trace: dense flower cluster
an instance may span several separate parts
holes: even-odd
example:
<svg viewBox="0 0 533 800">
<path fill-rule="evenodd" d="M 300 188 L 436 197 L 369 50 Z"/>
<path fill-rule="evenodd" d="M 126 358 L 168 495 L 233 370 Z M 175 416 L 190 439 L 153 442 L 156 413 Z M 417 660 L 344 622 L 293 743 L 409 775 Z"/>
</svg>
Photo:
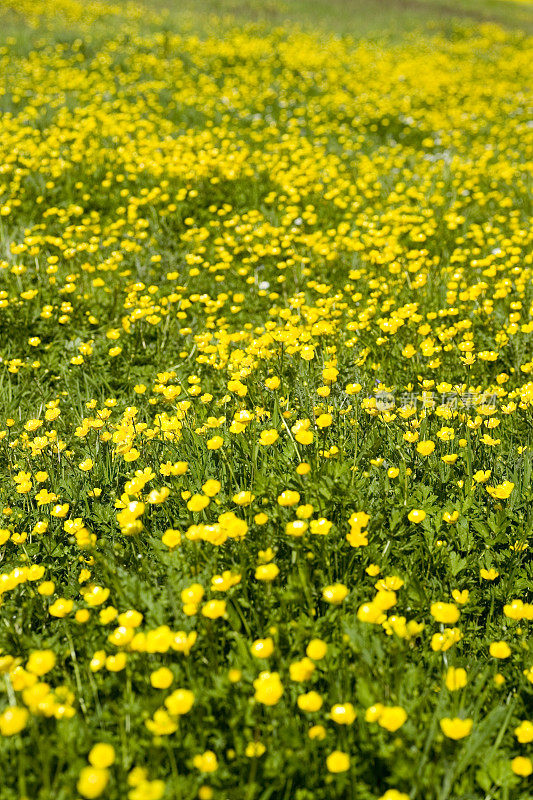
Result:
<svg viewBox="0 0 533 800">
<path fill-rule="evenodd" d="M 530 797 L 533 673 L 531 585 L 533 372 L 533 235 L 526 215 L 533 143 L 526 107 L 531 40 L 488 25 L 381 44 L 232 24 L 202 36 L 170 29 L 163 18 L 128 5 L 24 0 L 3 7 L 26 18 L 25 38 L 7 38 L 0 47 L 0 548 L 0 800 L 24 797 L 149 800 L 164 798 L 435 800 Z M 71 35 L 58 35 L 65 18 Z"/>
</svg>

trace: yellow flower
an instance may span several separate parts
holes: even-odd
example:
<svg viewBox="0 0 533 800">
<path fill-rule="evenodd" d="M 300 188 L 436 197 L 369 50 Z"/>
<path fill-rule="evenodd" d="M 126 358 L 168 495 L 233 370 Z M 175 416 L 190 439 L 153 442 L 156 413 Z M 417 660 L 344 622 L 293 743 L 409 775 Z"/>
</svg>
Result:
<svg viewBox="0 0 533 800">
<path fill-rule="evenodd" d="M 202 772 L 207 773 L 211 773 L 216 771 L 218 767 L 217 757 L 213 751 L 208 750 L 201 754 L 195 755 L 193 759 L 193 763 L 196 768 Z"/>
<path fill-rule="evenodd" d="M 494 580 L 498 577 L 499 577 L 499 572 L 492 568 L 489 570 L 485 569 L 481 569 L 480 572 L 480 576 L 485 580 L 493 581 Z"/>
<path fill-rule="evenodd" d="M 515 735 L 519 742 L 523 744 L 533 742 L 533 722 L 527 720 L 523 720 L 520 724 L 514 731 Z"/>
<path fill-rule="evenodd" d="M 106 658 L 105 665 L 106 669 L 111 672 L 118 672 L 123 670 L 126 665 L 127 657 L 125 653 L 121 652 L 113 656 L 109 656 Z"/>
<path fill-rule="evenodd" d="M 336 750 L 329 754 L 326 761 L 328 772 L 335 774 L 344 772 L 348 770 L 350 766 L 350 760 L 349 755 L 344 752 Z"/>
<path fill-rule="evenodd" d="M 310 444 L 313 442 L 314 436 L 313 432 L 309 430 L 299 429 L 294 435 L 295 440 L 299 443 L 305 446 Z"/>
<path fill-rule="evenodd" d="M 347 703 L 343 704 L 338 704 L 333 706 L 330 711 L 330 718 L 338 724 L 351 725 L 356 717 L 356 711 L 351 703 Z"/>
<path fill-rule="evenodd" d="M 453 512 L 449 512 L 447 511 L 443 513 L 443 521 L 450 525 L 455 523 L 458 520 L 459 516 L 459 512 L 460 511 L 456 510 Z"/>
<path fill-rule="evenodd" d="M 349 395 L 351 395 L 356 394 L 360 392 L 362 388 L 361 384 L 357 383 L 355 384 L 349 383 L 345 388 L 345 392 Z"/>
<path fill-rule="evenodd" d="M 195 583 L 187 587 L 181 591 L 181 599 L 184 604 L 191 604 L 198 605 L 203 598 L 204 594 L 204 588 L 199 583 Z"/>
<path fill-rule="evenodd" d="M 323 699 L 316 691 L 311 691 L 307 693 L 299 695 L 297 699 L 297 706 L 303 711 L 312 713 L 320 710 L 323 704 Z"/>
<path fill-rule="evenodd" d="M 92 672 L 96 672 L 100 670 L 105 665 L 106 655 L 105 650 L 95 651 L 89 665 Z"/>
<path fill-rule="evenodd" d="M 233 496 L 233 502 L 240 506 L 246 506 L 250 504 L 255 499 L 255 495 L 254 495 L 249 491 L 242 491 L 237 494 Z"/>
<path fill-rule="evenodd" d="M 322 592 L 322 596 L 325 601 L 333 605 L 340 605 L 348 595 L 349 591 L 347 587 L 344 584 L 338 583 L 323 588 Z"/>
<path fill-rule="evenodd" d="M 303 682 L 310 679 L 315 670 L 315 665 L 311 659 L 306 657 L 298 661 L 292 662 L 289 667 L 290 679 L 296 682 Z"/>
<path fill-rule="evenodd" d="M 108 598 L 110 593 L 109 589 L 96 585 L 92 585 L 82 594 L 85 601 L 89 606 L 94 607 L 102 605 Z"/>
<path fill-rule="evenodd" d="M 29 717 L 28 711 L 24 708 L 14 706 L 5 710 L 0 716 L 0 734 L 3 736 L 11 736 L 17 734 L 25 728 Z"/>
<path fill-rule="evenodd" d="M 63 504 L 58 504 L 53 507 L 50 512 L 51 516 L 59 518 L 64 518 L 67 514 L 69 510 L 69 506 L 68 502 Z"/>
<path fill-rule="evenodd" d="M 473 475 L 473 479 L 478 483 L 482 483 L 486 482 L 489 478 L 491 473 L 491 470 L 487 470 L 485 471 L 481 470 L 477 470 Z"/>
<path fill-rule="evenodd" d="M 107 638 L 108 642 L 115 645 L 115 647 L 124 647 L 131 642 L 135 634 L 134 630 L 131 628 L 127 628 L 122 625 L 120 627 L 115 629 Z"/>
<path fill-rule="evenodd" d="M 378 724 L 382 727 L 391 732 L 398 730 L 405 722 L 407 718 L 407 714 L 403 708 L 399 706 L 384 706 L 381 711 L 377 720 Z"/>
<path fill-rule="evenodd" d="M 238 669 L 234 668 L 233 668 L 229 670 L 228 674 L 228 678 L 231 683 L 236 683 L 240 681 L 242 677 L 242 671 Z"/>
<path fill-rule="evenodd" d="M 359 525 L 352 525 L 350 532 L 346 535 L 346 539 L 353 548 L 363 547 L 368 545 L 367 531 L 362 531 Z"/>
<path fill-rule="evenodd" d="M 331 528 L 333 523 L 327 519 L 323 517 L 315 520 L 311 520 L 310 525 L 310 530 L 311 534 L 316 535 L 327 535 Z"/>
<path fill-rule="evenodd" d="M 88 800 L 99 797 L 105 790 L 109 780 L 109 774 L 107 770 L 93 767 L 85 767 L 81 770 L 77 785 L 78 792 Z"/>
<path fill-rule="evenodd" d="M 279 568 L 273 563 L 261 565 L 256 568 L 255 575 L 256 579 L 261 581 L 270 582 L 274 580 L 278 576 L 279 572 Z"/>
<path fill-rule="evenodd" d="M 58 618 L 62 618 L 68 615 L 72 611 L 73 605 L 73 600 L 69 599 L 62 598 L 58 598 L 49 608 L 49 613 L 53 616 Z"/>
<path fill-rule="evenodd" d="M 26 669 L 30 672 L 38 676 L 43 676 L 55 666 L 56 660 L 55 654 L 50 650 L 45 650 L 41 651 L 36 651 L 32 652 L 26 665 Z"/>
<path fill-rule="evenodd" d="M 459 619 L 460 613 L 459 609 L 454 604 L 442 602 L 432 603 L 430 613 L 438 623 L 454 624 Z"/>
<path fill-rule="evenodd" d="M 169 687 L 172 683 L 174 678 L 173 674 L 171 670 L 165 667 L 162 667 L 157 670 L 153 671 L 150 676 L 150 681 L 151 685 L 155 688 L 161 689 L 165 689 Z"/>
<path fill-rule="evenodd" d="M 255 691 L 255 699 L 259 702 L 265 705 L 270 706 L 277 704 L 283 693 L 283 687 L 277 672 L 272 673 L 264 671 L 259 674 L 258 678 L 254 680 L 253 684 Z"/>
<path fill-rule="evenodd" d="M 90 458 L 87 458 L 78 465 L 80 470 L 85 471 L 89 471 L 93 468 L 94 464 L 93 460 Z"/>
<path fill-rule="evenodd" d="M 336 382 L 338 375 L 338 370 L 336 367 L 327 365 L 322 371 L 322 377 L 325 383 L 332 383 Z"/>
<path fill-rule="evenodd" d="M 162 542 L 171 550 L 181 544 L 182 536 L 180 530 L 171 529 L 167 529 L 162 537 Z"/>
<path fill-rule="evenodd" d="M 202 495 L 198 494 L 194 494 L 187 503 L 187 508 L 189 511 L 198 512 L 202 510 L 208 506 L 210 502 L 209 497 Z"/>
<path fill-rule="evenodd" d="M 311 468 L 310 464 L 306 462 L 302 462 L 297 466 L 296 470 L 297 474 L 301 476 L 306 475 L 310 472 Z"/>
<path fill-rule="evenodd" d="M 227 537 L 239 539 L 245 536 L 248 530 L 248 526 L 245 520 L 238 518 L 232 511 L 223 513 L 219 516 L 218 521 L 222 531 Z"/>
<path fill-rule="evenodd" d="M 172 715 L 179 716 L 186 714 L 190 711 L 195 701 L 195 697 L 192 691 L 185 689 L 177 689 L 165 699 L 165 704 L 168 710 Z"/>
<path fill-rule="evenodd" d="M 157 505 L 162 503 L 166 501 L 170 494 L 170 491 L 168 487 L 162 487 L 159 489 L 154 489 L 147 495 L 146 499 L 149 503 L 153 505 Z"/>
<path fill-rule="evenodd" d="M 386 790 L 385 794 L 380 797 L 379 800 L 409 800 L 409 795 L 406 794 L 395 789 L 391 789 L 387 791 Z"/>
<path fill-rule="evenodd" d="M 273 641 L 271 637 L 267 637 L 266 639 L 259 639 L 254 641 L 250 648 L 251 654 L 258 658 L 267 658 L 271 656 L 274 651 L 274 645 Z"/>
<path fill-rule="evenodd" d="M 277 499 L 279 505 L 283 507 L 288 507 L 299 503 L 300 499 L 300 494 L 296 491 L 286 490 L 280 494 Z"/>
<path fill-rule="evenodd" d="M 285 530 L 286 534 L 293 537 L 298 538 L 304 535 L 308 528 L 308 524 L 306 521 L 298 519 L 299 520 L 294 520 L 286 524 Z"/>
<path fill-rule="evenodd" d="M 377 592 L 372 602 L 374 606 L 382 611 L 387 611 L 395 605 L 396 605 L 397 596 L 395 592 L 385 589 L 380 588 Z M 378 581 L 378 587 L 381 581 Z"/>
<path fill-rule="evenodd" d="M 91 750 L 88 756 L 88 760 L 93 767 L 104 769 L 111 766 L 115 760 L 115 751 L 112 745 L 105 743 L 97 743 Z"/>
<path fill-rule="evenodd" d="M 414 509 L 409 512 L 408 516 L 408 520 L 413 523 L 417 524 L 423 522 L 426 517 L 426 511 L 419 509 Z"/>
<path fill-rule="evenodd" d="M 308 732 L 308 736 L 311 740 L 315 740 L 322 741 L 326 736 L 326 731 L 323 725 L 315 725 L 310 728 Z"/>
<path fill-rule="evenodd" d="M 466 589 L 462 591 L 456 589 L 452 591 L 452 596 L 456 603 L 463 605 L 467 603 L 469 599 L 469 590 Z"/>
<path fill-rule="evenodd" d="M 504 605 L 504 613 L 506 617 L 517 620 L 524 619 L 533 619 L 533 606 L 530 604 L 524 604 L 522 600 L 518 599 L 514 599 L 509 603 Z"/>
<path fill-rule="evenodd" d="M 508 658 L 511 654 L 511 649 L 507 643 L 502 641 L 497 642 L 490 643 L 489 651 L 491 656 L 498 659 L 504 659 Z"/>
<path fill-rule="evenodd" d="M 276 390 L 280 385 L 280 379 L 276 376 L 272 377 L 265 380 L 265 384 L 266 388 L 272 391 Z"/>
<path fill-rule="evenodd" d="M 400 589 L 404 585 L 404 581 L 399 576 L 395 575 L 391 575 L 377 581 L 375 585 L 376 590 L 383 592 L 384 591 L 395 591 Z"/>
<path fill-rule="evenodd" d="M 358 620 L 369 624 L 380 624 L 386 619 L 386 615 L 383 613 L 383 609 L 377 604 L 374 602 L 362 604 L 358 609 L 357 614 Z"/>
<path fill-rule="evenodd" d="M 178 725 L 174 717 L 171 717 L 167 711 L 163 708 L 159 708 L 154 713 L 152 719 L 145 720 L 145 724 L 149 731 L 155 736 L 163 736 L 172 734 L 177 730 Z"/>
<path fill-rule="evenodd" d="M 313 515 L 314 507 L 309 503 L 305 503 L 296 509 L 296 516 L 300 519 L 308 519 Z"/>
<path fill-rule="evenodd" d="M 383 711 L 384 707 L 380 702 L 366 709 L 365 716 L 365 721 L 370 722 L 377 722 Z"/>
<path fill-rule="evenodd" d="M 205 495 L 209 497 L 213 497 L 220 492 L 221 486 L 220 481 L 213 479 L 209 479 L 203 484 L 202 489 Z"/>
<path fill-rule="evenodd" d="M 228 570 L 226 570 L 220 575 L 214 575 L 211 580 L 211 589 L 214 591 L 225 592 L 234 586 L 240 584 L 242 576 L 238 573 L 232 573 Z"/>
<path fill-rule="evenodd" d="M 524 777 L 529 777 L 533 772 L 533 764 L 530 758 L 521 756 L 517 756 L 512 760 L 511 764 L 511 768 L 514 773 L 519 776 Z"/>
<path fill-rule="evenodd" d="M 445 681 L 447 689 L 450 691 L 456 691 L 466 686 L 467 680 L 467 674 L 464 668 L 449 667 L 447 672 Z"/>
<path fill-rule="evenodd" d="M 265 550 L 259 550 L 258 556 L 260 563 L 266 563 L 272 560 L 275 556 L 275 552 L 270 546 Z"/>
<path fill-rule="evenodd" d="M 417 452 L 421 455 L 426 456 L 431 454 L 435 449 L 435 443 L 430 440 L 422 440 L 417 443 Z"/>
<path fill-rule="evenodd" d="M 487 491 L 493 498 L 498 499 L 507 499 L 513 491 L 514 487 L 514 483 L 505 480 L 502 484 L 497 485 L 494 487 L 487 486 Z"/>
<path fill-rule="evenodd" d="M 245 753 L 246 757 L 251 758 L 259 758 L 264 754 L 266 750 L 265 745 L 261 742 L 251 742 L 246 746 Z"/>
<path fill-rule="evenodd" d="M 276 429 L 269 429 L 261 432 L 259 442 L 263 446 L 268 446 L 273 444 L 279 439 L 279 435 Z"/>
<path fill-rule="evenodd" d="M 458 454 L 454 453 L 450 454 L 448 454 L 441 456 L 442 461 L 447 464 L 455 464 L 458 458 Z"/>
<path fill-rule="evenodd" d="M 320 639 L 312 639 L 308 644 L 306 650 L 306 655 L 315 661 L 322 660 L 320 659 L 324 658 L 327 652 L 327 643 Z"/>
<path fill-rule="evenodd" d="M 183 631 L 178 631 L 171 639 L 170 644 L 171 648 L 177 652 L 185 653 L 184 655 L 188 656 L 197 639 L 197 635 L 196 631 L 192 631 L 188 634 Z"/>
<path fill-rule="evenodd" d="M 226 602 L 222 600 L 211 600 L 203 605 L 201 613 L 205 617 L 212 619 L 216 619 L 225 616 L 226 612 Z"/>
<path fill-rule="evenodd" d="M 431 641 L 431 647 L 435 652 L 440 651 L 444 652 L 451 648 L 456 643 L 462 639 L 462 632 L 457 628 L 445 628 L 442 632 L 434 634 Z"/>
<path fill-rule="evenodd" d="M 446 737 L 456 740 L 463 738 L 469 735 L 473 726 L 473 719 L 447 718 L 443 718 L 440 722 L 440 726 L 443 733 Z"/>
</svg>

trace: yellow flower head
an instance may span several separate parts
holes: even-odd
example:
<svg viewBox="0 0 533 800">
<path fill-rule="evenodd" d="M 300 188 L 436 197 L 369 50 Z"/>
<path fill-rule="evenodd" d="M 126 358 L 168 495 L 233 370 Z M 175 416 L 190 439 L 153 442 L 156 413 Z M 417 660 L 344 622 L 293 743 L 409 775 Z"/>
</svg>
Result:
<svg viewBox="0 0 533 800">
<path fill-rule="evenodd" d="M 88 766 L 81 770 L 77 784 L 77 788 L 82 797 L 88 800 L 92 800 L 101 796 L 105 790 L 109 780 L 109 772 L 105 769 L 101 769 L 96 767 Z"/>
<path fill-rule="evenodd" d="M 115 760 L 115 751 L 112 745 L 105 743 L 99 743 L 94 745 L 88 756 L 88 760 L 93 767 L 104 769 L 111 766 Z"/>
<path fill-rule="evenodd" d="M 336 750 L 329 754 L 326 761 L 328 772 L 335 774 L 344 772 L 348 770 L 350 766 L 350 759 L 348 754 L 342 751 Z"/>
<path fill-rule="evenodd" d="M 469 735 L 473 726 L 473 719 L 449 718 L 440 719 L 440 726 L 443 733 L 447 737 L 456 740 L 463 738 Z"/>
<path fill-rule="evenodd" d="M 255 691 L 255 699 L 262 704 L 269 706 L 276 705 L 279 701 L 283 693 L 283 687 L 280 680 L 279 674 L 275 672 L 271 673 L 267 671 L 262 671 L 253 683 Z"/>
</svg>

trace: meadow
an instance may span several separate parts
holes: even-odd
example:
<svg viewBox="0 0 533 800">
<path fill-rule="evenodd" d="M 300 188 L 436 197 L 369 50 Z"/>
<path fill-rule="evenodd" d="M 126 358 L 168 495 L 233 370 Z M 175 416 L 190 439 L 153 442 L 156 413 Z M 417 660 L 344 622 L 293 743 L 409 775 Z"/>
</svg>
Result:
<svg viewBox="0 0 533 800">
<path fill-rule="evenodd" d="M 71 0 L 1 0 L 0 16 L 0 800 L 532 800 L 533 685 L 532 602 L 533 260 L 531 221 L 533 5 L 507 0 L 372 2 L 249 0 L 126 3 Z"/>
</svg>

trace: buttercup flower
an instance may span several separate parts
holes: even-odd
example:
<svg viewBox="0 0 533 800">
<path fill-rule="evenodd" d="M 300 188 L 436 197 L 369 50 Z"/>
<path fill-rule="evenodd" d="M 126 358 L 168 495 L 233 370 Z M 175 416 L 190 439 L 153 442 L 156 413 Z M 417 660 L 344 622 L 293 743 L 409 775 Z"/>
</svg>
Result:
<svg viewBox="0 0 533 800">
<path fill-rule="evenodd" d="M 473 726 L 473 719 L 447 718 L 440 719 L 440 726 L 443 733 L 447 737 L 456 740 L 463 738 L 469 735 Z"/>
<path fill-rule="evenodd" d="M 344 752 L 336 750 L 329 754 L 327 758 L 327 768 L 329 772 L 335 774 L 344 772 L 348 770 L 350 766 L 350 762 L 349 755 Z"/>
<path fill-rule="evenodd" d="M 283 689 L 278 672 L 271 673 L 264 670 L 253 683 L 255 691 L 255 699 L 262 704 L 269 706 L 276 705 L 280 699 L 283 693 Z"/>
<path fill-rule="evenodd" d="M 77 784 L 77 788 L 80 794 L 88 800 L 99 797 L 103 794 L 108 783 L 109 779 L 109 774 L 107 770 L 94 767 L 84 767 L 81 771 Z"/>
</svg>

